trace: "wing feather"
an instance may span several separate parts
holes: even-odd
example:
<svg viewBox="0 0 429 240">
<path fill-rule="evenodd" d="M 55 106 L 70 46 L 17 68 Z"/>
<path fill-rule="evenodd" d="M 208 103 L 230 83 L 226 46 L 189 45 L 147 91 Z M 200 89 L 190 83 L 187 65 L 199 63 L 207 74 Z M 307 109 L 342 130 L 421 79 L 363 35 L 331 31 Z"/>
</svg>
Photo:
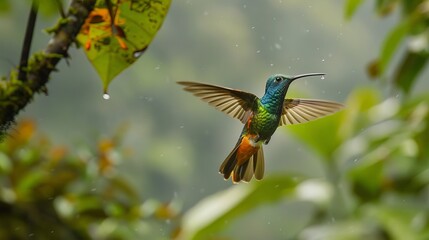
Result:
<svg viewBox="0 0 429 240">
<path fill-rule="evenodd" d="M 253 94 L 238 90 L 208 84 L 193 82 L 176 82 L 179 84 L 184 86 L 184 90 L 188 91 L 202 100 L 206 102 L 210 105 L 234 118 L 239 119 L 242 123 L 246 122 L 249 115 L 248 112 L 252 111 L 253 106 L 255 106 L 255 102 L 258 98 Z"/>
<path fill-rule="evenodd" d="M 330 101 L 321 100 L 313 99 L 285 99 L 284 101 L 281 119 L 280 120 L 279 126 L 286 125 L 302 123 L 306 122 L 329 115 L 334 113 L 345 107 L 341 104 L 336 102 Z"/>
</svg>

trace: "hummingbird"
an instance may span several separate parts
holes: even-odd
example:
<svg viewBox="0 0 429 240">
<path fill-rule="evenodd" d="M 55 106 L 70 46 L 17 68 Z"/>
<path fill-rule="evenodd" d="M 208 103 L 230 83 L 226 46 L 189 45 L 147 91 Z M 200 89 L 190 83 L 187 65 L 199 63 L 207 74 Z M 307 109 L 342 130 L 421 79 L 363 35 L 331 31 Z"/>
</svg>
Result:
<svg viewBox="0 0 429 240">
<path fill-rule="evenodd" d="M 296 80 L 306 77 L 315 76 L 324 76 L 324 73 L 308 73 L 299 75 L 291 76 L 280 74 L 276 74 L 269 76 L 266 82 L 265 94 L 260 98 L 251 93 L 239 90 L 209 84 L 194 82 L 177 82 L 178 84 L 183 85 L 185 90 L 230 116 L 240 120 L 244 125 L 236 145 L 220 166 L 219 172 L 227 180 L 232 176 L 232 183 L 248 182 L 254 177 L 260 181 L 264 176 L 264 169 L 265 167 L 263 149 L 263 144 L 268 144 L 271 137 L 279 126 L 302 123 L 307 122 L 334 113 L 343 108 L 343 105 L 337 102 L 313 99 L 285 99 L 286 94 L 291 83 Z"/>
</svg>

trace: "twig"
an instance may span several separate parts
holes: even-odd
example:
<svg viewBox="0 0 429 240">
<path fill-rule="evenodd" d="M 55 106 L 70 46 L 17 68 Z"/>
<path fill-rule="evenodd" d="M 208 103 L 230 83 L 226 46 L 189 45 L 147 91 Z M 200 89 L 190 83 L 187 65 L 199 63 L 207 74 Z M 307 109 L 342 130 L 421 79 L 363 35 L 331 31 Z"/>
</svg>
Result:
<svg viewBox="0 0 429 240">
<path fill-rule="evenodd" d="M 28 19 L 27 24 L 22 50 L 21 54 L 19 70 L 18 79 L 22 81 L 26 81 L 26 70 L 28 62 L 28 58 L 30 53 L 31 46 L 34 30 L 36 22 L 38 10 L 38 4 L 36 0 L 33 0 L 32 3 Z"/>
<path fill-rule="evenodd" d="M 62 1 L 60 0 L 56 0 L 57 6 L 59 11 L 62 18 L 66 18 L 66 15 L 63 8 Z"/>
</svg>

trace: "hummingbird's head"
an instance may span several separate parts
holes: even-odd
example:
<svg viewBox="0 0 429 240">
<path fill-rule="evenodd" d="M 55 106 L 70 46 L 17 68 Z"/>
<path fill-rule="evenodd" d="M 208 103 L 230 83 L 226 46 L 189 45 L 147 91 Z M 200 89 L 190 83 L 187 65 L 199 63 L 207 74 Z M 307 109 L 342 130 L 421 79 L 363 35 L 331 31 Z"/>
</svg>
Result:
<svg viewBox="0 0 429 240">
<path fill-rule="evenodd" d="M 307 73 L 309 74 L 304 74 L 293 76 L 289 76 L 281 74 L 277 74 L 271 75 L 268 79 L 266 83 L 266 86 L 265 93 L 276 95 L 281 93 L 285 94 L 290 84 L 297 79 L 298 79 L 311 76 L 322 76 L 326 74 L 322 73 Z"/>
</svg>

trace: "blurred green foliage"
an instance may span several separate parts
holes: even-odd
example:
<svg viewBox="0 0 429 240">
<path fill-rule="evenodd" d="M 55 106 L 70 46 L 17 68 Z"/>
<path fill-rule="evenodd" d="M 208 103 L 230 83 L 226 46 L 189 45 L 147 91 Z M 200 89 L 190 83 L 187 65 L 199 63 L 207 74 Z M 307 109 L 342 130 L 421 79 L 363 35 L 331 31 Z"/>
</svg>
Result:
<svg viewBox="0 0 429 240">
<path fill-rule="evenodd" d="M 34 136 L 35 126 L 32 121 L 24 121 L 19 124 L 10 138 L 0 145 L 0 208 L 2 215 L 0 219 L 0 239 L 135 239 L 145 236 L 150 237 L 157 224 L 162 223 L 175 217 L 178 210 L 173 203 L 161 203 L 151 199 L 143 201 L 129 181 L 120 176 L 116 169 L 121 160 L 129 155 L 131 151 L 120 146 L 123 130 L 119 130 L 112 138 L 102 138 L 94 149 L 83 147 L 72 149 L 53 145 L 46 136 Z"/>
<path fill-rule="evenodd" d="M 391 15 L 396 9 L 400 10 L 400 19 L 387 36 L 380 50 L 379 57 L 368 66 L 368 72 L 371 77 L 384 77 L 397 52 L 404 52 L 400 61 L 394 69 L 392 80 L 395 86 L 405 93 L 409 93 L 414 82 L 423 71 L 429 57 L 429 31 L 428 27 L 429 13 L 429 1 L 423 0 L 375 0 L 375 10 L 381 16 L 385 17 Z M 345 14 L 346 18 L 351 18 L 357 9 L 364 1 L 360 0 L 347 0 L 345 7 Z M 407 42 L 406 49 L 403 51 L 398 50 L 402 42 Z"/>
</svg>

